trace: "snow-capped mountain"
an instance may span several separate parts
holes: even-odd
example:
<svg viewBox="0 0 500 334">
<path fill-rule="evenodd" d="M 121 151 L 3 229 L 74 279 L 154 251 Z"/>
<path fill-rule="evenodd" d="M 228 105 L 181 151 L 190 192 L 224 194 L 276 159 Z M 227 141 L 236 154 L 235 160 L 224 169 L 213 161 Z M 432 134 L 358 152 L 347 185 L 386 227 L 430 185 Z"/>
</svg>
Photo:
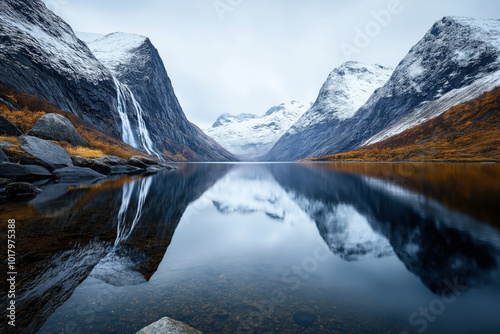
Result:
<svg viewBox="0 0 500 334">
<path fill-rule="evenodd" d="M 125 34 L 112 34 L 100 37 L 93 42 L 95 54 L 75 35 L 70 26 L 52 12 L 40 1 L 5 0 L 0 3 L 0 38 L 2 42 L 0 53 L 0 83 L 21 92 L 35 95 L 50 101 L 60 108 L 73 113 L 96 126 L 102 131 L 122 140 L 128 144 L 145 152 L 168 160 L 176 155 L 187 160 L 231 160 L 235 158 L 187 120 L 178 102 L 160 56 L 149 40 L 145 37 Z M 87 33 L 86 40 L 92 39 Z"/>
<path fill-rule="evenodd" d="M 500 86 L 500 20 L 478 20 L 469 18 L 445 17 L 434 25 L 419 43 L 415 45 L 397 67 L 388 82 L 374 93 L 369 99 L 353 116 L 330 127 L 328 131 L 332 134 L 328 141 L 315 149 L 314 154 L 318 156 L 344 152 L 385 139 L 440 115 L 451 107 L 473 99 L 486 92 Z M 297 147 L 277 146 L 283 144 L 281 139 L 271 153 L 288 149 L 297 150 Z M 270 156 L 276 159 L 291 156 L 275 154 Z M 298 144 L 294 141 L 293 146 Z"/>
<path fill-rule="evenodd" d="M 305 113 L 276 143 L 267 156 L 267 160 L 295 160 L 303 158 L 317 156 L 323 147 L 327 145 L 336 135 L 330 128 L 353 116 L 357 109 L 365 103 L 375 90 L 385 84 L 392 73 L 392 69 L 386 66 L 365 64 L 351 61 L 344 64 L 332 71 L 321 89 L 318 97 L 312 108 Z"/>
<path fill-rule="evenodd" d="M 137 139 L 148 153 L 156 147 L 161 147 L 162 152 L 170 156 L 180 153 L 194 160 L 233 160 L 232 155 L 223 149 L 212 139 L 207 136 L 198 128 L 187 120 L 175 95 L 174 90 L 163 63 L 156 49 L 148 38 L 140 35 L 121 33 L 113 33 L 102 36 L 91 34 L 79 34 L 85 41 L 98 60 L 106 66 L 119 81 L 119 86 L 124 96 L 129 95 L 137 117 L 133 118 L 137 122 Z M 165 131 L 168 129 L 176 129 L 176 131 Z"/>
<path fill-rule="evenodd" d="M 244 155 L 261 156 L 266 154 L 283 134 L 311 107 L 310 103 L 303 103 L 295 101 L 288 103 L 284 103 L 270 109 L 261 117 L 251 114 L 246 113 L 237 115 L 225 114 L 221 115 L 211 127 L 204 132 L 214 139 L 225 148 L 232 153 L 238 155 Z"/>
<path fill-rule="evenodd" d="M 500 86 L 500 20 L 494 19 L 484 20 L 460 17 L 445 17 L 434 25 L 421 41 L 413 47 L 397 68 L 393 77 L 369 102 L 360 112 L 360 128 L 372 121 L 369 114 L 383 112 L 387 105 L 387 99 L 392 98 L 386 118 L 382 118 L 382 122 L 360 138 L 364 145 L 378 142 L 437 116 L 454 106 L 476 98 L 482 94 Z"/>
</svg>

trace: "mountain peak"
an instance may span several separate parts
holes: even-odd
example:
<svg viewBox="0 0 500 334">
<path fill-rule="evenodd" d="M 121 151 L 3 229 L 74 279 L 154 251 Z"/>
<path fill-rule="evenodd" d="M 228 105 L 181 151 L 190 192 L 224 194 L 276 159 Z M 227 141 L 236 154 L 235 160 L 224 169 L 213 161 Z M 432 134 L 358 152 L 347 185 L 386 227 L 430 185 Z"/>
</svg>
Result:
<svg viewBox="0 0 500 334">
<path fill-rule="evenodd" d="M 87 42 L 86 42 L 94 54 L 100 61 L 102 63 L 115 74 L 119 73 L 118 67 L 121 65 L 130 63 L 132 58 L 138 54 L 135 52 L 145 44 L 151 44 L 149 38 L 144 36 L 134 34 L 118 32 L 114 32 L 103 36 L 95 35 L 90 35 L 80 34 L 83 38 L 87 38 Z M 89 41 L 88 41 L 88 37 L 97 37 L 99 38 Z"/>
<path fill-rule="evenodd" d="M 311 103 L 303 103 L 296 101 L 292 101 L 278 105 L 271 108 L 262 116 L 257 116 L 253 114 L 244 113 L 236 116 L 229 114 L 222 114 L 212 126 L 204 132 L 220 143 L 224 147 L 232 153 L 242 155 L 258 156 L 266 154 L 285 131 L 289 129 L 292 124 L 311 107 Z"/>
<path fill-rule="evenodd" d="M 479 19 L 468 17 L 450 16 L 446 16 L 434 24 L 433 26 L 424 38 L 430 38 L 447 34 L 453 31 L 452 37 L 456 37 L 457 40 L 466 39 L 473 42 L 475 40 L 485 42 L 498 49 L 500 49 L 500 19 Z"/>
</svg>

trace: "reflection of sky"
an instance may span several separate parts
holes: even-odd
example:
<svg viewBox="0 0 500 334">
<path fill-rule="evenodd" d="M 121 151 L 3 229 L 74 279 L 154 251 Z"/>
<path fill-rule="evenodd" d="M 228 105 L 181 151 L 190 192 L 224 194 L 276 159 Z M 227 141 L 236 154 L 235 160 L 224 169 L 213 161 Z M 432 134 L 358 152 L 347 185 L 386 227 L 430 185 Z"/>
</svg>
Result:
<svg viewBox="0 0 500 334">
<path fill-rule="evenodd" d="M 392 254 L 392 249 L 387 240 L 372 229 L 366 218 L 356 211 L 355 207 L 348 205 L 340 205 L 333 207 L 326 205 L 320 201 L 309 199 L 294 193 L 285 191 L 274 179 L 270 172 L 264 166 L 252 165 L 244 165 L 234 169 L 207 191 L 196 201 L 188 207 L 183 217 L 183 224 L 190 223 L 192 216 L 209 207 L 215 207 L 221 213 L 225 215 L 232 215 L 236 221 L 240 222 L 247 219 L 242 215 L 252 215 L 259 216 L 264 214 L 276 222 L 286 226 L 278 227 L 267 224 L 263 225 L 267 231 L 265 236 L 258 236 L 262 242 L 271 242 L 282 239 L 283 234 L 291 232 L 296 234 L 298 229 L 305 236 L 317 229 L 310 227 L 319 222 L 328 229 L 323 236 L 331 250 L 345 259 L 355 260 L 364 255 L 383 256 Z M 244 244 L 250 233 L 255 233 L 255 225 L 268 219 L 258 219 L 249 231 L 238 228 L 232 235 Z M 254 216 L 250 221 L 256 221 Z"/>
</svg>

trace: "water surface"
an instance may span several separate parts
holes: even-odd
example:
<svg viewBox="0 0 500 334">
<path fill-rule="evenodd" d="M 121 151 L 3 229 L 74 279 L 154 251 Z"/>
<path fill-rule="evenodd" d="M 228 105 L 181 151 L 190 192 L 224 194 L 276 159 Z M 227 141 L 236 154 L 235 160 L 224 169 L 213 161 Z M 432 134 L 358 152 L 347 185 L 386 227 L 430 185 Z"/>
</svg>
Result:
<svg viewBox="0 0 500 334">
<path fill-rule="evenodd" d="M 181 170 L 145 177 L 127 177 L 87 186 L 47 185 L 41 196 L 29 203 L 0 204 L 3 240 L 6 219 L 17 219 L 19 276 L 18 317 L 15 333 L 133 333 L 166 315 L 207 333 L 497 333 L 500 329 L 500 227 L 499 223 L 500 166 L 492 164 L 334 164 L 185 164 Z"/>
</svg>

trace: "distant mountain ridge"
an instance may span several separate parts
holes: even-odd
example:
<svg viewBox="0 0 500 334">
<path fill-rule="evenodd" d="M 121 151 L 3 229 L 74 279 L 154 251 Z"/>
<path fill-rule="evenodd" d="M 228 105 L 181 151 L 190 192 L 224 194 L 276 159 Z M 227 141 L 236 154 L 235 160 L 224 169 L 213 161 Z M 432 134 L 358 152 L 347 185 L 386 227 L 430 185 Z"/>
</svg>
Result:
<svg viewBox="0 0 500 334">
<path fill-rule="evenodd" d="M 271 108 L 262 116 L 247 113 L 243 113 L 238 115 L 222 114 L 210 128 L 204 132 L 213 138 L 226 149 L 234 154 L 242 156 L 263 156 L 271 149 L 276 142 L 310 107 L 311 103 L 303 103 L 296 101 L 291 101 Z"/>
</svg>

